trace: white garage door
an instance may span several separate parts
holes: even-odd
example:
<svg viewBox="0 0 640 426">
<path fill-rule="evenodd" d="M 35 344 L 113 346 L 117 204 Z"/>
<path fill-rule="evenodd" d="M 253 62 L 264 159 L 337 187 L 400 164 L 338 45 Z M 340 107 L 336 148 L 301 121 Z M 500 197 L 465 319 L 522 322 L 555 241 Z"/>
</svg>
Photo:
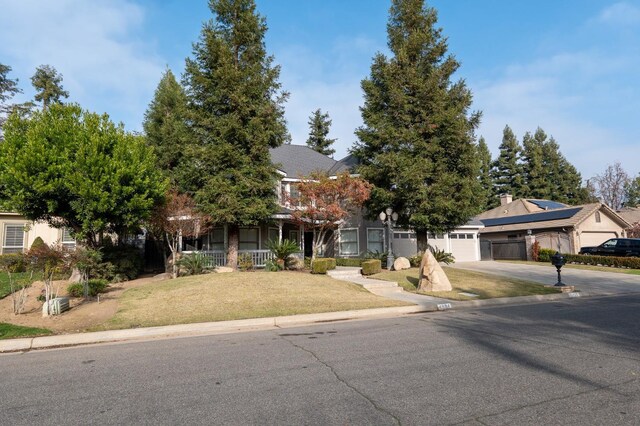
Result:
<svg viewBox="0 0 640 426">
<path fill-rule="evenodd" d="M 478 253 L 478 240 L 475 238 L 473 233 L 450 233 L 451 252 L 455 258 L 456 262 L 474 261 L 479 260 Z"/>
<path fill-rule="evenodd" d="M 580 234 L 580 247 L 593 246 L 597 246 L 611 238 L 615 238 L 618 236 L 612 232 L 584 232 Z"/>
</svg>

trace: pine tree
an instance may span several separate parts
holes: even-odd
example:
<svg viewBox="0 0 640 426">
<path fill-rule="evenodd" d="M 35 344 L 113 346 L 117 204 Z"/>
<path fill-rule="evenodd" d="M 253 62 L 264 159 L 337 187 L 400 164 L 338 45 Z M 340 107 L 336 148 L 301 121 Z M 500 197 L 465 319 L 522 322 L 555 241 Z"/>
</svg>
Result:
<svg viewBox="0 0 640 426">
<path fill-rule="evenodd" d="M 545 167 L 544 160 L 544 153 L 547 136 L 541 128 L 538 128 L 533 136 L 528 132 L 523 136 L 522 151 L 523 171 L 524 185 L 526 188 L 526 194 L 521 195 L 536 199 L 547 199 L 550 195 L 550 184 Z"/>
<path fill-rule="evenodd" d="M 482 210 L 487 210 L 496 206 L 498 199 L 497 194 L 495 194 L 493 180 L 491 174 L 491 167 L 492 161 L 491 154 L 484 138 L 485 137 L 480 137 L 477 148 L 477 155 L 480 161 L 479 175 L 478 179 L 480 183 L 484 200 L 481 203 L 483 207 Z"/>
<path fill-rule="evenodd" d="M 548 198 L 552 200 L 568 204 L 582 204 L 589 201 L 588 191 L 582 187 L 582 179 L 580 174 L 577 170 L 564 156 L 560 151 L 559 145 L 552 136 L 544 145 L 543 154 L 543 163 L 547 173 Z"/>
<path fill-rule="evenodd" d="M 265 19 L 257 14 L 254 0 L 211 0 L 209 5 L 215 19 L 204 24 L 199 39 L 193 46 L 193 57 L 187 59 L 183 81 L 188 96 L 189 121 L 195 140 L 194 146 L 187 151 L 192 167 L 186 186 L 193 193 L 200 208 L 218 224 L 228 225 L 228 266 L 237 267 L 239 227 L 253 225 L 270 217 L 276 210 L 276 196 L 277 172 L 270 160 L 269 149 L 280 145 L 288 139 L 283 107 L 288 93 L 282 92 L 278 81 L 279 67 L 272 65 L 273 58 L 267 55 L 264 40 L 267 27 Z"/>
<path fill-rule="evenodd" d="M 6 122 L 8 116 L 12 111 L 15 106 L 8 103 L 15 95 L 23 92 L 18 86 L 18 79 L 11 79 L 8 75 L 12 69 L 10 66 L 0 63 L 0 141 L 3 141 L 2 125 Z"/>
<path fill-rule="evenodd" d="M 640 175 L 632 179 L 631 178 L 625 187 L 625 197 L 624 207 L 636 207 L 640 206 Z"/>
<path fill-rule="evenodd" d="M 524 187 L 523 172 L 523 168 L 520 159 L 522 149 L 515 135 L 508 125 L 503 130 L 502 144 L 499 147 L 499 157 L 493 162 L 492 174 L 498 194 L 510 194 L 515 198 L 525 196 L 526 188 Z"/>
<path fill-rule="evenodd" d="M 183 88 L 176 80 L 174 74 L 167 68 L 162 77 L 155 92 L 154 97 L 146 111 L 143 126 L 148 144 L 155 148 L 159 168 L 167 173 L 175 187 L 180 187 L 187 172 L 184 168 L 190 166 L 183 161 L 183 154 L 188 144 L 192 142 L 186 120 L 187 110 L 187 98 Z"/>
<path fill-rule="evenodd" d="M 316 109 L 312 114 L 309 119 L 308 123 L 310 127 L 309 137 L 306 142 L 309 147 L 318 152 L 328 156 L 333 156 L 335 149 L 330 148 L 337 139 L 331 139 L 327 137 L 329 132 L 332 121 L 329 117 L 328 113 L 322 113 L 320 109 Z"/>
<path fill-rule="evenodd" d="M 478 177 L 479 163 L 474 142 L 474 129 L 479 125 L 480 113 L 469 113 L 473 96 L 463 80 L 452 82 L 453 74 L 459 69 L 459 62 L 447 52 L 447 41 L 437 24 L 437 12 L 424 4 L 424 0 L 393 0 L 387 27 L 389 48 L 393 56 L 389 58 L 379 52 L 373 59 L 370 76 L 362 81 L 365 103 L 361 109 L 364 125 L 355 131 L 359 139 L 351 152 L 360 160 L 359 172 L 367 180 L 375 185 L 367 209 L 372 217 L 389 206 L 399 213 L 398 227 L 411 227 L 416 230 L 419 250 L 425 250 L 427 245 L 427 232 L 445 232 L 463 224 L 481 208 L 481 192 Z"/>
<path fill-rule="evenodd" d="M 37 66 L 35 74 L 31 77 L 32 84 L 36 91 L 35 100 L 42 103 L 43 110 L 46 110 L 51 103 L 56 103 L 60 102 L 61 98 L 69 98 L 69 93 L 63 89 L 62 82 L 62 74 L 58 73 L 56 69 L 49 65 L 42 65 L 38 67 Z"/>
</svg>

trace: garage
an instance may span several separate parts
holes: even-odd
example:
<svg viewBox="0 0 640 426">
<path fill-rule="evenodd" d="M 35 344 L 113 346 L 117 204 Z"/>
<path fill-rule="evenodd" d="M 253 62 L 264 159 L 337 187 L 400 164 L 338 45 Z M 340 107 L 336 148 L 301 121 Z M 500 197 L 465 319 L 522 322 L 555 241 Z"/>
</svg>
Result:
<svg viewBox="0 0 640 426">
<path fill-rule="evenodd" d="M 592 232 L 584 231 L 579 235 L 580 241 L 580 247 L 597 246 L 609 239 L 619 237 L 615 232 Z"/>
<path fill-rule="evenodd" d="M 451 252 L 454 256 L 457 262 L 474 261 L 479 260 L 477 234 L 472 232 L 467 233 L 457 232 L 449 234 L 450 240 Z"/>
</svg>

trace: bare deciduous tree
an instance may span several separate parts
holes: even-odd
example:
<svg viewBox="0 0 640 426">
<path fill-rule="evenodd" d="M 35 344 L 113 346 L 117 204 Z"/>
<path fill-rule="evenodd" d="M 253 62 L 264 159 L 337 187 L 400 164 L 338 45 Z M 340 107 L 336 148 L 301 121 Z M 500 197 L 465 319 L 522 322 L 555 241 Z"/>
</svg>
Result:
<svg viewBox="0 0 640 426">
<path fill-rule="evenodd" d="M 603 173 L 595 176 L 592 180 L 595 187 L 596 193 L 601 202 L 605 203 L 614 210 L 618 210 L 622 207 L 624 202 L 625 188 L 628 184 L 629 180 L 629 176 L 623 168 L 620 162 L 616 162 L 612 165 L 609 165 Z"/>
</svg>

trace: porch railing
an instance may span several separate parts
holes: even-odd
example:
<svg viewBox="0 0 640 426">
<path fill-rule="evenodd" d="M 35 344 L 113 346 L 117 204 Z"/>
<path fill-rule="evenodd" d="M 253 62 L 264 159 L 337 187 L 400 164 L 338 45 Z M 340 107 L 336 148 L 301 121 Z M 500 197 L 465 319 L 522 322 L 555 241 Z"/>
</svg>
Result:
<svg viewBox="0 0 640 426">
<path fill-rule="evenodd" d="M 260 268 L 265 267 L 267 260 L 273 260 L 274 258 L 273 253 L 269 250 L 239 250 L 238 255 L 239 257 L 247 253 L 251 256 L 252 262 L 254 266 Z M 211 251 L 198 251 L 207 258 L 207 267 L 226 266 L 227 262 L 227 255 L 225 250 L 215 250 Z M 194 251 L 183 251 L 182 254 L 187 254 L 194 253 Z"/>
</svg>

